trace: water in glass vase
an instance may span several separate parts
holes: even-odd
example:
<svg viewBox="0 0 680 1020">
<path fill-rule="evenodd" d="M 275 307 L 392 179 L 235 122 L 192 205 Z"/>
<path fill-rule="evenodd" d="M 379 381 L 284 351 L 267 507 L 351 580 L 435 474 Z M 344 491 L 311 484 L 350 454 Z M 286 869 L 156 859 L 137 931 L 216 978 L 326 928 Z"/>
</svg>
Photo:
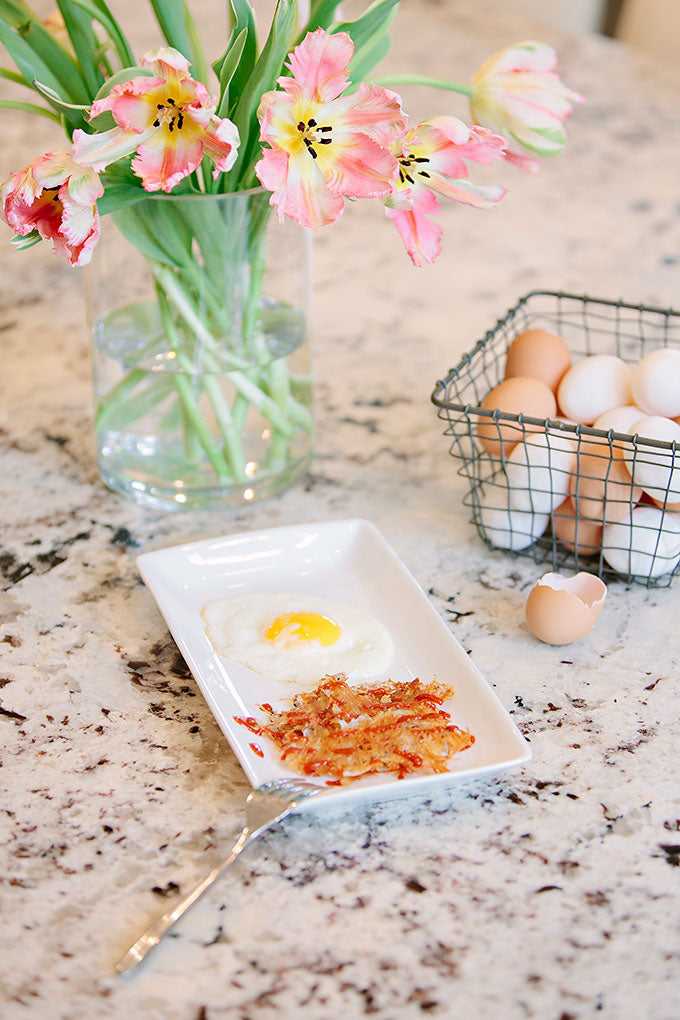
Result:
<svg viewBox="0 0 680 1020">
<path fill-rule="evenodd" d="M 219 505 L 237 506 L 278 494 L 305 474 L 309 466 L 313 442 L 312 387 L 304 315 L 298 310 L 273 299 L 262 298 L 256 327 L 245 350 L 235 349 L 233 339 L 224 344 L 182 331 L 173 347 L 168 349 L 167 325 L 155 300 L 139 300 L 112 310 L 97 320 L 94 329 L 94 368 L 97 403 L 96 431 L 99 469 L 106 486 L 144 505 L 159 509 L 206 509 Z"/>
<path fill-rule="evenodd" d="M 277 222 L 265 191 L 257 189 L 229 194 L 150 195 L 116 209 L 102 220 L 101 237 L 87 275 L 88 317 L 92 333 L 98 467 L 106 486 L 142 505 L 175 510 L 245 505 L 283 491 L 305 473 L 311 458 L 313 434 L 309 339 L 307 332 L 310 285 L 310 238 L 294 224 Z"/>
</svg>

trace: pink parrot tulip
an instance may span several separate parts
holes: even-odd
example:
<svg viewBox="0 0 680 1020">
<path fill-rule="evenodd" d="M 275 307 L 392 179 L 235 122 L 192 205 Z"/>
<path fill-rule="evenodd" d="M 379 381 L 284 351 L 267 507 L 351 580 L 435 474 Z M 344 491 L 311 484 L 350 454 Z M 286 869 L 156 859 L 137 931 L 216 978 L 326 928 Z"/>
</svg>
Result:
<svg viewBox="0 0 680 1020">
<path fill-rule="evenodd" d="M 442 208 L 434 193 L 477 208 L 486 209 L 493 207 L 506 194 L 506 189 L 498 185 L 479 186 L 468 181 L 467 159 L 485 165 L 503 156 L 506 140 L 484 128 L 466 125 L 455 117 L 445 116 L 433 118 L 406 132 L 395 141 L 393 148 L 399 162 L 399 178 L 393 183 L 391 195 L 384 200 L 387 213 L 398 229 L 409 255 L 416 266 L 420 266 L 423 260 L 433 264 L 440 252 L 441 226 L 429 219 Z"/>
<path fill-rule="evenodd" d="M 542 157 L 560 153 L 567 139 L 562 122 L 573 112 L 573 103 L 584 102 L 583 97 L 566 87 L 555 72 L 557 58 L 553 49 L 546 44 L 532 41 L 519 43 L 496 54 L 485 61 L 472 77 L 471 112 L 474 121 L 508 137 L 509 141 L 505 154 L 506 160 L 529 172 L 538 172 L 540 162 L 525 150 Z"/>
<path fill-rule="evenodd" d="M 100 232 L 99 217 L 95 201 L 103 195 L 104 190 L 98 175 L 90 168 L 75 163 L 68 152 L 60 151 L 48 153 L 34 160 L 32 164 L 13 174 L 0 188 L 0 207 L 3 217 L 16 234 L 24 237 L 36 230 L 44 240 L 51 240 L 55 251 L 66 257 L 72 266 L 81 266 L 88 263 Z"/>
<path fill-rule="evenodd" d="M 378 86 L 362 83 L 354 94 L 342 96 L 349 83 L 347 69 L 355 49 L 348 33 L 328 34 L 321 28 L 306 36 L 290 56 L 288 66 L 293 76 L 278 78 L 281 89 L 263 94 L 258 114 L 261 124 L 261 139 L 268 144 L 254 170 L 263 186 L 273 193 L 270 201 L 281 220 L 287 215 L 304 227 L 316 228 L 335 222 L 344 211 L 344 198 L 378 197 L 390 193 L 392 180 L 398 175 L 399 165 L 389 146 L 389 139 L 405 125 L 399 96 Z"/>
<path fill-rule="evenodd" d="M 205 86 L 190 77 L 188 61 L 176 50 L 167 47 L 151 52 L 140 60 L 140 66 L 151 68 L 155 77 L 138 77 L 113 87 L 109 95 L 93 103 L 90 114 L 91 119 L 109 110 L 116 124 L 115 128 L 100 133 L 88 134 L 79 130 L 74 133 L 74 158 L 100 171 L 122 157 L 135 153 L 131 168 L 142 180 L 144 190 L 168 192 L 199 166 L 205 154 L 215 162 L 213 177 L 230 169 L 236 158 L 239 141 L 238 131 L 232 121 L 215 116 L 216 100 L 211 98 Z"/>
</svg>

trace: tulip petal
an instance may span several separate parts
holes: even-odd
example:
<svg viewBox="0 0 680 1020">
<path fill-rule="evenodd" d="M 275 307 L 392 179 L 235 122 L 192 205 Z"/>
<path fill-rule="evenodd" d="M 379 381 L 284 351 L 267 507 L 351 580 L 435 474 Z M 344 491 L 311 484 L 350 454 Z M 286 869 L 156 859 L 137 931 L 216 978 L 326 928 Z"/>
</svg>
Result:
<svg viewBox="0 0 680 1020">
<path fill-rule="evenodd" d="M 381 87 L 362 83 L 356 93 L 338 100 L 333 105 L 332 118 L 340 122 L 345 130 L 358 131 L 368 135 L 381 145 L 387 147 L 391 145 L 395 137 L 404 128 L 404 115 L 401 105 L 401 99 L 397 94 Z M 326 120 L 325 112 L 322 107 L 319 111 L 320 122 Z"/>
<path fill-rule="evenodd" d="M 384 149 L 366 135 L 358 133 L 335 139 L 331 151 L 327 154 L 320 148 L 316 164 L 323 173 L 326 185 L 332 192 L 354 198 L 372 198 L 388 194 L 391 190 L 391 181 L 397 174 L 397 163 L 391 153 Z"/>
<path fill-rule="evenodd" d="M 173 72 L 184 77 L 189 77 L 190 61 L 177 50 L 171 47 L 159 47 L 144 54 L 138 63 L 143 67 L 151 67 L 160 76 L 165 79 Z"/>
<path fill-rule="evenodd" d="M 234 164 L 237 156 L 237 152 L 240 139 L 238 130 L 232 122 L 225 118 L 213 118 L 206 128 L 203 138 L 203 145 L 204 151 L 214 162 L 213 179 L 217 179 L 221 172 L 227 172 Z"/>
<path fill-rule="evenodd" d="M 131 163 L 132 171 L 142 179 L 142 185 L 145 190 L 170 192 L 174 186 L 191 173 L 200 165 L 203 155 L 203 142 L 197 128 L 192 129 L 189 121 L 185 121 L 184 129 L 169 138 L 170 132 L 166 130 L 155 130 L 143 144 L 137 146 L 137 153 Z"/>
<path fill-rule="evenodd" d="M 321 28 L 306 36 L 288 61 L 294 77 L 278 79 L 283 90 L 263 94 L 258 112 L 261 140 L 269 144 L 255 168 L 260 183 L 273 192 L 271 203 L 277 208 L 279 216 L 288 215 L 303 226 L 315 228 L 334 222 L 343 212 L 345 198 L 389 196 L 399 165 L 388 145 L 405 130 L 405 124 L 399 96 L 384 89 L 363 83 L 354 95 L 340 96 L 347 84 L 347 66 L 353 52 L 353 43 L 346 33 L 328 34 Z"/>
<path fill-rule="evenodd" d="M 506 195 L 507 189 L 500 185 L 477 185 L 467 180 L 451 180 L 444 177 L 438 176 L 432 179 L 431 188 L 441 195 L 455 200 L 460 203 L 482 209 L 490 209 L 495 205 Z"/>
<path fill-rule="evenodd" d="M 422 265 L 422 259 L 431 264 L 435 262 L 441 251 L 441 237 L 444 229 L 437 223 L 428 217 L 439 211 L 441 207 L 432 192 L 425 188 L 417 188 L 410 192 L 411 206 L 410 211 L 386 207 L 386 213 L 398 230 L 413 264 L 418 267 Z"/>
<path fill-rule="evenodd" d="M 285 77 L 279 79 L 279 83 L 287 92 L 292 83 L 317 102 L 326 102 L 336 99 L 348 85 L 347 69 L 354 52 L 354 45 L 348 33 L 343 32 L 330 35 L 320 28 L 315 31 L 307 34 L 303 41 L 295 48 L 289 59 L 288 66 L 293 76 L 292 80 Z"/>
<path fill-rule="evenodd" d="M 107 166 L 121 158 L 130 155 L 144 139 L 145 135 L 149 135 L 153 129 L 148 129 L 142 136 L 135 131 L 125 132 L 116 127 L 108 131 L 94 134 L 88 134 L 78 128 L 73 135 L 73 158 L 78 163 L 89 166 L 98 173 L 105 170 Z"/>
<path fill-rule="evenodd" d="M 99 218 L 95 199 L 103 194 L 101 182 L 94 172 L 75 163 L 70 153 L 59 151 L 45 154 L 19 172 L 12 175 L 0 190 L 2 201 L 2 215 L 15 232 L 23 237 L 35 231 L 45 240 L 51 240 L 55 252 L 67 258 L 71 265 L 83 265 L 88 262 L 99 235 Z"/>
<path fill-rule="evenodd" d="M 521 149 L 525 148 L 542 156 L 555 155 L 564 147 L 567 138 L 560 124 L 572 113 L 574 103 L 583 102 L 583 97 L 566 87 L 555 72 L 557 57 L 553 49 L 542 42 L 525 41 L 496 54 L 483 63 L 472 78 L 471 112 L 475 121 L 511 138 L 514 142 L 506 148 L 506 158 L 522 168 L 534 171 L 537 165 L 534 159 L 521 159 Z"/>
</svg>

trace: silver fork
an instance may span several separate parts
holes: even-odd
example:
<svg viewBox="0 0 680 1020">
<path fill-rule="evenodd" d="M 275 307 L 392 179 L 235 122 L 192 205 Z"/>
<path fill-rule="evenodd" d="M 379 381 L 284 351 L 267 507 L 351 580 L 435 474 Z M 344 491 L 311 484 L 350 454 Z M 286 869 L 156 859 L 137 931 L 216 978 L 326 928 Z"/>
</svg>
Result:
<svg viewBox="0 0 680 1020">
<path fill-rule="evenodd" d="M 159 943 L 166 934 L 224 872 L 230 867 L 245 848 L 266 830 L 295 810 L 302 800 L 326 791 L 310 783 L 288 779 L 269 781 L 249 793 L 245 803 L 246 822 L 228 857 L 218 865 L 177 904 L 171 911 L 167 912 L 151 925 L 128 950 L 115 966 L 115 970 L 122 975 L 130 974 Z"/>
</svg>

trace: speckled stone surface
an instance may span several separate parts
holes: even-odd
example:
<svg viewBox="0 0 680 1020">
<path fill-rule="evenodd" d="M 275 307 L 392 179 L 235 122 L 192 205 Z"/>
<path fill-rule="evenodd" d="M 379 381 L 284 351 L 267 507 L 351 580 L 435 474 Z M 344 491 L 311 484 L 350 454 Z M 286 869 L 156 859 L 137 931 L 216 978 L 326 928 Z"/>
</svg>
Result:
<svg viewBox="0 0 680 1020">
<path fill-rule="evenodd" d="M 444 253 L 435 268 L 414 270 L 380 209 L 356 205 L 316 243 L 317 454 L 308 480 L 274 501 L 237 512 L 167 516 L 136 508 L 101 487 L 94 463 L 88 353 L 80 276 L 40 247 L 21 255 L 0 246 L 0 420 L 2 537 L 0 553 L 0 759 L 0 1015 L 8 1020 L 119 1018 L 202 1020 L 471 1017 L 477 1020 L 676 1019 L 680 1014 L 678 711 L 678 591 L 614 586 L 594 632 L 577 645 L 557 649 L 534 642 L 523 625 L 523 600 L 539 569 L 531 561 L 489 552 L 479 541 L 460 502 L 464 491 L 429 397 L 434 383 L 522 292 L 544 286 L 662 305 L 676 304 L 680 258 L 678 69 L 658 67 L 608 39 L 562 36 L 548 27 L 516 20 L 501 1 L 408 0 L 396 23 L 389 67 L 465 78 L 489 51 L 536 34 L 558 46 L 564 78 L 589 99 L 571 120 L 568 152 L 534 179 L 506 169 L 507 199 L 493 214 L 447 208 Z M 372 519 L 408 566 L 531 742 L 534 760 L 524 769 L 424 798 L 292 818 L 261 840 L 187 918 L 144 971 L 127 983 L 112 978 L 112 964 L 142 928 L 219 860 L 239 827 L 247 782 L 191 678 L 134 566 L 138 552 L 240 530 L 349 516 Z M 23 115 L 3 113 L 3 175 L 61 140 Z M 436 94 L 404 90 L 406 106 L 415 114 L 465 110 Z M 115 4 L 141 50 L 155 41 L 131 0 Z M 215 4 L 199 4 L 204 29 Z"/>
</svg>

